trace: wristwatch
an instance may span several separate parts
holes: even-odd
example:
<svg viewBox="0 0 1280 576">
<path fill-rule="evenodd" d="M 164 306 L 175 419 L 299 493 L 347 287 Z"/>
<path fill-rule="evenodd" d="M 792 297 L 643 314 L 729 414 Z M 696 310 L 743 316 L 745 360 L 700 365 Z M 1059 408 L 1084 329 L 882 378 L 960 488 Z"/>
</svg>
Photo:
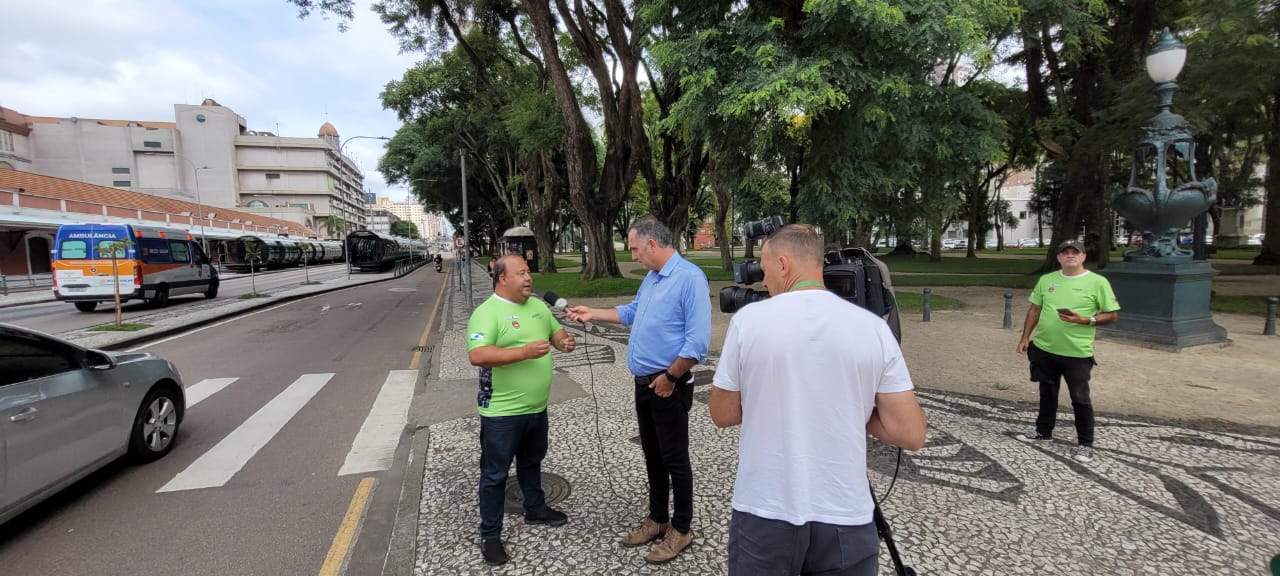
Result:
<svg viewBox="0 0 1280 576">
<path fill-rule="evenodd" d="M 1092 326 L 1096 326 L 1096 316 L 1091 316 L 1089 319 L 1089 325 Z"/>
<path fill-rule="evenodd" d="M 673 384 L 677 383 L 680 378 L 674 375 L 669 371 L 665 371 L 665 375 L 669 382 Z"/>
</svg>

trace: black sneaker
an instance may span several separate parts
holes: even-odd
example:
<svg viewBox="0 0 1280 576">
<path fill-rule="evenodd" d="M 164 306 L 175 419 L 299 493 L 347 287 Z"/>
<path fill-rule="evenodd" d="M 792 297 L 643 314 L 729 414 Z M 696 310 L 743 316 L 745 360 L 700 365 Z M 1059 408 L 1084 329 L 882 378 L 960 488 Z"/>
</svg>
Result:
<svg viewBox="0 0 1280 576">
<path fill-rule="evenodd" d="M 510 559 L 500 538 L 493 538 L 491 539 L 483 539 L 481 545 L 482 555 L 486 564 L 493 565 L 500 565 L 505 563 Z"/>
<path fill-rule="evenodd" d="M 1031 431 L 1030 433 L 1021 433 L 1016 436 L 1017 439 L 1021 441 L 1030 442 L 1051 441 L 1053 437 L 1043 435 L 1035 431 Z"/>
<path fill-rule="evenodd" d="M 540 514 L 532 514 L 526 513 L 525 520 L 527 524 L 542 524 L 550 526 L 560 526 L 567 523 L 568 519 L 567 514 L 548 507 L 546 507 Z"/>
</svg>

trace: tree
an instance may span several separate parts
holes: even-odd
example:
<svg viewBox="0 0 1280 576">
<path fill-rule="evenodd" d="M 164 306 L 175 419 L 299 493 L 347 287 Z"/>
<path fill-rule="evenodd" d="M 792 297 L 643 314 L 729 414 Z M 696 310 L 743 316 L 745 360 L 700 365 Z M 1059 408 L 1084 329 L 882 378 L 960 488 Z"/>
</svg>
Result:
<svg viewBox="0 0 1280 576">
<path fill-rule="evenodd" d="M 121 239 L 104 241 L 99 244 L 97 249 L 100 253 L 104 252 L 110 254 L 113 284 L 113 295 L 115 314 L 115 322 L 116 326 L 122 325 L 122 306 L 120 298 L 120 280 L 118 264 L 118 259 L 126 256 L 128 246 L 132 245 L 132 240 L 126 237 Z M 141 265 L 135 262 L 134 266 Z M 131 272 L 130 276 L 131 280 L 133 276 Z"/>
<path fill-rule="evenodd" d="M 1188 16 L 1177 24 L 1188 32 L 1186 39 L 1189 53 L 1185 72 L 1180 80 L 1184 92 L 1175 100 L 1175 106 L 1184 106 L 1187 118 L 1211 138 L 1212 162 L 1220 188 L 1219 195 L 1222 203 L 1244 207 L 1257 200 L 1250 195 L 1256 184 L 1253 175 L 1256 164 L 1266 158 L 1264 243 L 1254 265 L 1280 265 L 1280 74 L 1275 73 L 1280 67 L 1280 3 L 1275 0 L 1193 0 Z"/>
<path fill-rule="evenodd" d="M 345 229 L 345 223 L 341 217 L 337 215 L 332 214 L 322 219 L 322 225 L 328 238 L 340 238 Z"/>
<path fill-rule="evenodd" d="M 246 236 L 239 239 L 243 244 L 245 251 L 245 258 L 250 263 L 251 281 L 251 292 L 248 297 L 256 297 L 260 295 L 256 291 L 256 265 L 261 263 L 262 259 L 261 248 L 261 244 L 256 237 Z M 347 254 L 348 262 L 353 255 Z"/>
<path fill-rule="evenodd" d="M 398 220 L 391 223 L 390 228 L 390 233 L 393 235 L 411 238 L 418 238 L 418 230 L 416 224 L 412 222 L 402 220 Z"/>
</svg>

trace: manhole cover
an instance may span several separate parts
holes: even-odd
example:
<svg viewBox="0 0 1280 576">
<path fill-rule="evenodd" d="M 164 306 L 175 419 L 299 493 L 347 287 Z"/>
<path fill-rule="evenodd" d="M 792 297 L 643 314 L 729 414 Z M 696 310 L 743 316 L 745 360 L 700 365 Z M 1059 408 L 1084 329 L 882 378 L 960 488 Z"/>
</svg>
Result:
<svg viewBox="0 0 1280 576">
<path fill-rule="evenodd" d="M 393 292 L 414 292 L 418 290 L 414 288 L 404 287 L 397 287 L 395 288 L 389 288 L 388 291 Z"/>
<path fill-rule="evenodd" d="M 547 505 L 553 505 L 560 502 L 569 496 L 571 491 L 569 482 L 563 477 L 544 471 L 541 475 L 541 482 L 545 495 Z M 505 489 L 505 497 L 504 512 L 512 514 L 523 514 L 523 495 L 516 474 L 510 474 Z"/>
<path fill-rule="evenodd" d="M 431 353 L 431 346 L 427 345 L 428 346 L 417 346 L 413 347 L 412 351 L 417 352 Z"/>
</svg>

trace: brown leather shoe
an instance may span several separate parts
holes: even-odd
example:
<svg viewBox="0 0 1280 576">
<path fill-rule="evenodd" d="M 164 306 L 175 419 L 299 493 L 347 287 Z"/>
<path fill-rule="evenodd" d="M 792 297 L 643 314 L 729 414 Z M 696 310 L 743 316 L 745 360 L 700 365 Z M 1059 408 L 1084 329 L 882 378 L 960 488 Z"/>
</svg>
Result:
<svg viewBox="0 0 1280 576">
<path fill-rule="evenodd" d="M 688 533 L 682 533 L 673 528 L 666 531 L 662 541 L 651 549 L 645 559 L 650 564 L 662 564 L 670 561 L 675 558 L 692 543 L 694 535 L 691 529 Z"/>
<path fill-rule="evenodd" d="M 662 537 L 668 530 L 670 523 L 658 523 L 647 516 L 639 527 L 635 528 L 620 540 L 621 545 L 627 547 L 633 547 L 645 544 Z"/>
</svg>

